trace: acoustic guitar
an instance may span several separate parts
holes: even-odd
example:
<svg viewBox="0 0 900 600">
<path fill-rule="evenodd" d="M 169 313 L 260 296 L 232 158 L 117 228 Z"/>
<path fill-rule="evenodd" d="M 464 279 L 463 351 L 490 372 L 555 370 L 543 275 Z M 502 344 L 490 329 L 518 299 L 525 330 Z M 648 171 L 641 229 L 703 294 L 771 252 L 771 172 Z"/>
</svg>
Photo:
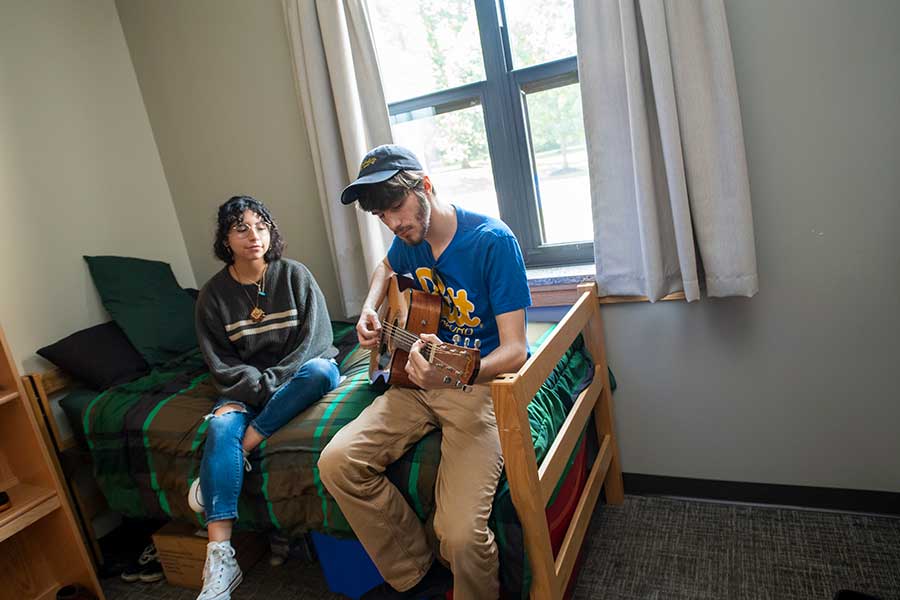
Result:
<svg viewBox="0 0 900 600">
<path fill-rule="evenodd" d="M 437 333 L 440 320 L 442 297 L 412 288 L 412 280 L 393 274 L 389 280 L 387 294 L 377 313 L 382 326 L 381 337 L 377 349 L 371 351 L 369 375 L 372 383 L 381 382 L 393 385 L 417 388 L 407 375 L 405 368 L 411 348 L 422 333 Z M 459 336 L 454 336 L 454 344 L 427 342 L 420 352 L 427 361 L 444 372 L 444 382 L 466 390 L 475 381 L 480 367 L 480 340 L 475 340 L 471 348 L 467 337 L 463 345 L 459 345 Z"/>
</svg>

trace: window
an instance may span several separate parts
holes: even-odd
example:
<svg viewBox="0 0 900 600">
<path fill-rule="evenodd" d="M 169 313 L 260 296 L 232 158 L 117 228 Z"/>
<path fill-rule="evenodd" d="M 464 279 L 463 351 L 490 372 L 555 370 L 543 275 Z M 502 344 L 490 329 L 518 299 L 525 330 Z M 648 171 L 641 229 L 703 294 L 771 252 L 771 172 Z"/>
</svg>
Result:
<svg viewBox="0 0 900 600">
<path fill-rule="evenodd" d="M 367 0 L 395 142 L 415 150 L 430 174 L 438 193 L 455 205 L 502 218 L 518 236 L 528 266 L 587 263 L 593 261 L 591 216 L 586 151 L 577 71 L 573 0 Z"/>
</svg>

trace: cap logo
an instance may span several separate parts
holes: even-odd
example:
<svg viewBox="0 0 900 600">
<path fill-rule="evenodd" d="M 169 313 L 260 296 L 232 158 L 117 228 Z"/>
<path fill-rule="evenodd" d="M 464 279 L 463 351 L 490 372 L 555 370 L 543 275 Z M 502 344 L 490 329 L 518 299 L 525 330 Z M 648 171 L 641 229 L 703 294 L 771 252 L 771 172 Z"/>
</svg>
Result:
<svg viewBox="0 0 900 600">
<path fill-rule="evenodd" d="M 369 157 L 362 162 L 360 166 L 360 171 L 377 162 L 377 159 L 374 157 Z"/>
</svg>

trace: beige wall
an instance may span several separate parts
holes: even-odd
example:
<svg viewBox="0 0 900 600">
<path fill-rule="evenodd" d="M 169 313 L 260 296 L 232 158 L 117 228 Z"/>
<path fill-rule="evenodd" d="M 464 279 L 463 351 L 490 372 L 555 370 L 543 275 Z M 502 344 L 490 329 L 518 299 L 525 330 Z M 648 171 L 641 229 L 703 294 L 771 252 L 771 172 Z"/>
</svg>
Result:
<svg viewBox="0 0 900 600">
<path fill-rule="evenodd" d="M 636 473 L 738 481 L 847 488 L 900 492 L 900 407 L 896 373 L 900 356 L 900 253 L 898 243 L 900 172 L 900 68 L 900 1 L 846 2 L 842 0 L 726 0 L 749 168 L 759 273 L 759 294 L 751 299 L 705 299 L 700 302 L 620 305 L 605 310 L 610 362 L 619 380 L 616 403 L 624 470 Z"/>
<path fill-rule="evenodd" d="M 287 241 L 286 256 L 304 262 L 317 278 L 334 316 L 339 316 L 339 296 L 302 115 L 295 94 L 292 64 L 279 0 L 193 0 L 186 2 L 179 0 L 117 0 L 117 6 L 194 270 L 201 283 L 223 266 L 213 256 L 211 247 L 216 207 L 235 194 L 249 194 L 269 205 Z"/>
<path fill-rule="evenodd" d="M 170 262 L 181 285 L 195 286 L 195 280 L 114 5 L 112 0 L 27 0 L 0 0 L 0 221 L 4 226 L 0 238 L 0 319 L 17 360 L 26 370 L 47 364 L 33 355 L 34 350 L 74 331 L 107 320 L 81 255 L 90 254 L 114 254 L 135 256 Z"/>
</svg>

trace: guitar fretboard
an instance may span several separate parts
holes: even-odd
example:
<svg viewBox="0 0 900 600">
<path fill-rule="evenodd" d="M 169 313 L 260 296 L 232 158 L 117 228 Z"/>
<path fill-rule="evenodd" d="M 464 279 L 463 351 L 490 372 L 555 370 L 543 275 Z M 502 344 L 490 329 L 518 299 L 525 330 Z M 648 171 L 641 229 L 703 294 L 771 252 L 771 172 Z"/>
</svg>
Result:
<svg viewBox="0 0 900 600">
<path fill-rule="evenodd" d="M 398 348 L 406 352 L 410 352 L 414 343 L 420 339 L 415 335 L 398 326 L 388 323 L 383 323 L 383 330 L 390 342 Z M 426 342 L 423 354 L 428 361 L 433 357 L 435 348 L 434 344 Z"/>
</svg>

